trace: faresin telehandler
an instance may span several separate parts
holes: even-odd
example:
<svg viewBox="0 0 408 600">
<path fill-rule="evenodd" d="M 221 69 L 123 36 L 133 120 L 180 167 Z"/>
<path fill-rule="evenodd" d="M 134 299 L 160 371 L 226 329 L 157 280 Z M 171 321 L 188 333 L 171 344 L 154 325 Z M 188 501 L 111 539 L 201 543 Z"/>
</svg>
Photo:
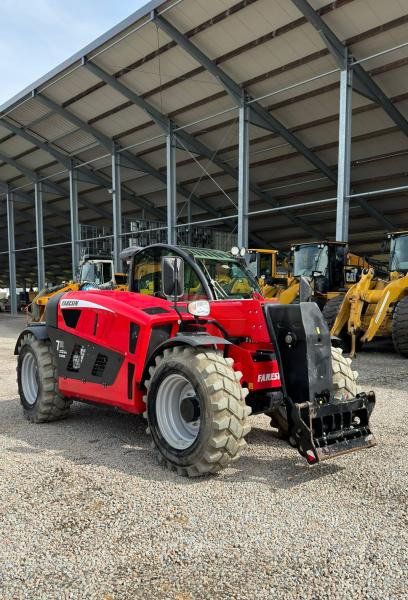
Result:
<svg viewBox="0 0 408 600">
<path fill-rule="evenodd" d="M 387 235 L 390 245 L 389 270 L 387 277 L 378 277 L 372 268 L 364 271 L 358 283 L 350 288 L 340 306 L 336 306 L 336 314 L 331 331 L 332 335 L 339 337 L 343 340 L 345 350 L 351 348 L 351 355 L 355 354 L 356 350 L 362 343 L 372 341 L 375 337 L 382 338 L 392 338 L 395 351 L 408 357 L 408 232 L 396 232 Z"/>
<path fill-rule="evenodd" d="M 323 241 L 325 242 L 297 244 L 291 247 L 291 258 L 292 266 L 291 273 L 278 272 L 277 263 L 278 250 L 264 250 L 256 249 L 248 251 L 247 260 L 251 269 L 258 278 L 262 293 L 267 298 L 277 298 L 281 303 L 288 304 L 299 301 L 300 277 L 307 277 L 311 283 L 313 291 L 313 299 L 322 310 L 328 300 L 339 297 L 343 297 L 347 289 L 353 284 L 357 282 L 364 268 L 368 269 L 369 265 L 363 258 L 349 252 L 345 243 Z"/>
<path fill-rule="evenodd" d="M 98 255 L 85 255 L 80 262 L 78 276 L 77 280 L 42 289 L 33 299 L 28 307 L 28 312 L 29 320 L 35 322 L 41 322 L 44 318 L 45 307 L 49 299 L 56 294 L 72 291 L 85 290 L 90 288 L 105 289 L 112 289 L 122 291 L 127 289 L 127 277 L 125 273 L 115 273 L 113 261 L 110 257 Z"/>
<path fill-rule="evenodd" d="M 355 374 L 339 349 L 331 347 L 329 332 L 319 309 L 314 302 L 284 305 L 263 298 L 256 280 L 248 270 L 243 259 L 221 251 L 156 244 L 142 249 L 136 247 L 131 258 L 128 292 L 98 291 L 69 292 L 55 295 L 46 303 L 45 322 L 30 325 L 21 333 L 16 343 L 18 388 L 24 413 L 35 424 L 66 417 L 73 399 L 116 407 L 128 413 L 142 413 L 162 464 L 182 475 L 195 476 L 218 471 L 239 457 L 250 429 L 249 419 L 250 412 L 285 415 L 289 441 L 311 465 L 329 458 L 375 445 L 368 421 L 376 400 L 373 392 L 358 392 Z"/>
</svg>

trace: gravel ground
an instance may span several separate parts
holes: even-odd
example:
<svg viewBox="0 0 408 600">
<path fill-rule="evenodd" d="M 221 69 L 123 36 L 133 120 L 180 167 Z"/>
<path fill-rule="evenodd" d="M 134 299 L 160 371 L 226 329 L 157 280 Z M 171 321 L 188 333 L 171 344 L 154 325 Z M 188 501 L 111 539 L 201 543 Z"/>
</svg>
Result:
<svg viewBox="0 0 408 600">
<path fill-rule="evenodd" d="M 94 598 L 104 600 L 155 598 L 180 600 L 270 598 L 339 599 L 361 598 L 408 599 L 407 582 L 408 547 L 407 508 L 408 376 L 406 360 L 386 351 L 365 351 L 353 362 L 364 387 L 376 390 L 378 401 L 372 420 L 379 446 L 309 468 L 293 449 L 271 436 L 266 417 L 254 417 L 246 451 L 239 461 L 219 475 L 199 480 L 186 480 L 158 467 L 145 432 L 144 419 L 75 403 L 68 421 L 33 426 L 22 418 L 15 381 L 15 357 L 11 354 L 17 333 L 23 325 L 21 317 L 0 316 L 0 599 Z"/>
</svg>

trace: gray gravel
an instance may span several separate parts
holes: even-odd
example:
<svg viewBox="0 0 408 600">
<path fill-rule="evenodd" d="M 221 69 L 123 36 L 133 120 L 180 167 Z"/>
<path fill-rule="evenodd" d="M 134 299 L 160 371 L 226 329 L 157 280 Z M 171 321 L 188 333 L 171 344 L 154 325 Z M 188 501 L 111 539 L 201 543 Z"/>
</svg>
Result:
<svg viewBox="0 0 408 600">
<path fill-rule="evenodd" d="M 143 419 L 75 403 L 70 418 L 64 422 L 33 426 L 22 418 L 15 381 L 15 358 L 11 355 L 16 335 L 23 323 L 22 318 L 0 317 L 0 599 L 96 598 L 100 600 L 150 598 L 182 600 L 209 599 L 293 599 L 408 598 L 407 575 L 408 553 L 407 503 L 408 382 L 407 361 L 385 350 L 362 352 L 354 362 L 364 387 L 375 389 L 379 401 L 372 420 L 378 447 L 309 468 L 292 448 L 272 437 L 266 417 L 253 417 L 248 447 L 239 462 L 215 477 L 188 481 L 158 467 L 144 431 Z"/>
</svg>

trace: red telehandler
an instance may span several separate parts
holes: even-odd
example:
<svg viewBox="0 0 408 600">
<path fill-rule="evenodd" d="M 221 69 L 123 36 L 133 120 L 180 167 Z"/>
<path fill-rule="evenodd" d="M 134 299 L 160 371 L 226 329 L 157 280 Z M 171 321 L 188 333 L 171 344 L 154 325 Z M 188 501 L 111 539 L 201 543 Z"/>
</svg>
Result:
<svg viewBox="0 0 408 600">
<path fill-rule="evenodd" d="M 60 294 L 48 299 L 44 323 L 31 324 L 20 335 L 16 344 L 18 389 L 25 416 L 36 424 L 65 417 L 73 400 L 79 400 L 113 406 L 133 414 L 143 413 L 162 464 L 188 477 L 215 472 L 239 457 L 250 429 L 248 418 L 251 412 L 270 414 L 272 424 L 312 464 L 348 452 L 372 446 L 376 443 L 368 425 L 375 402 L 374 392 L 358 392 L 355 375 L 339 349 L 331 347 L 330 334 L 318 307 L 312 301 L 286 306 L 262 298 L 256 281 L 242 259 L 226 252 L 205 249 L 173 247 L 165 243 L 143 248 L 128 249 L 122 257 L 130 261 L 128 292 L 93 290 Z"/>
</svg>

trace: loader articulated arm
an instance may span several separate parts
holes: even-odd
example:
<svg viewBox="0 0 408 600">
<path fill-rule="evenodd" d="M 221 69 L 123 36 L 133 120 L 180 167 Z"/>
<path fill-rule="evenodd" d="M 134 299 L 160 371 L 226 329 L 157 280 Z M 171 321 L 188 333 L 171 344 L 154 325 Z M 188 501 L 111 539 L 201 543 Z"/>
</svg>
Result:
<svg viewBox="0 0 408 600">
<path fill-rule="evenodd" d="M 360 340 L 362 343 L 372 341 L 377 335 L 384 335 L 381 331 L 389 330 L 391 319 L 392 308 L 404 295 L 408 287 L 408 275 L 401 277 L 396 276 L 388 282 L 375 278 L 375 271 L 371 268 L 361 276 L 359 282 L 350 288 L 346 294 L 331 330 L 332 336 L 340 336 L 347 325 L 347 332 L 352 338 L 352 355 L 354 354 L 356 337 L 359 333 L 363 333 Z"/>
<path fill-rule="evenodd" d="M 376 309 L 367 329 L 362 339 L 362 342 L 369 342 L 374 338 L 387 315 L 389 309 L 391 305 L 400 299 L 404 292 L 408 287 L 408 276 L 406 276 L 401 278 L 392 280 L 381 292 L 378 299 Z"/>
<path fill-rule="evenodd" d="M 349 289 L 345 296 L 331 331 L 331 335 L 335 336 L 339 336 L 346 324 L 349 335 L 355 335 L 362 327 L 361 317 L 364 305 L 364 301 L 370 288 L 374 274 L 374 270 L 370 268 L 367 272 L 363 273 L 359 281 Z"/>
</svg>

